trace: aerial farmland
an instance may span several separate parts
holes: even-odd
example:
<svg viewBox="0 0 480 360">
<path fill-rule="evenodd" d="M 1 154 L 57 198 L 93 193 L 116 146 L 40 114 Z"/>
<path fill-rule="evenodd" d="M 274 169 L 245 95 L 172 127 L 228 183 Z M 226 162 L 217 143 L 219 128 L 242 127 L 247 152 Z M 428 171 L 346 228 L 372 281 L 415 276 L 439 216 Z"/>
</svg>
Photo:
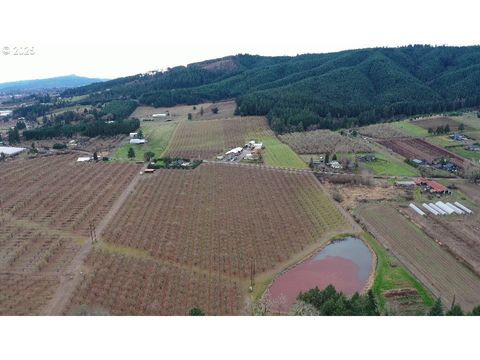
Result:
<svg viewBox="0 0 480 360">
<path fill-rule="evenodd" d="M 140 90 L 132 97 L 111 97 L 110 88 L 84 96 L 75 94 L 47 102 L 15 103 L 6 118 L 0 161 L 0 280 L 0 315 L 427 315 L 433 312 L 480 313 L 479 184 L 480 114 L 470 109 L 439 114 L 397 116 L 379 121 L 327 115 L 316 120 L 306 109 L 286 114 L 281 106 L 266 111 L 270 100 L 252 106 L 250 98 L 217 97 L 193 101 L 197 95 L 182 89 L 177 92 L 153 86 L 147 95 Z M 233 66 L 228 60 L 198 65 L 210 68 Z M 150 78 L 163 78 L 163 72 L 140 76 L 130 87 Z M 328 297 L 338 305 L 330 309 Z M 29 295 L 18 300 L 18 293 Z"/>
<path fill-rule="evenodd" d="M 439 157 L 448 156 L 460 166 L 466 160 L 424 137 L 420 129 L 434 120 L 401 124 L 381 124 L 340 132 L 322 130 L 278 136 L 271 130 L 265 117 L 243 117 L 234 115 L 232 101 L 161 108 L 139 106 L 130 116 L 131 120 L 140 119 L 141 144 L 131 144 L 128 137 L 90 139 L 82 148 L 75 147 L 45 155 L 29 152 L 1 164 L 0 222 L 5 229 L 1 236 L 2 292 L 7 295 L 0 300 L 1 314 L 128 315 L 185 315 L 192 309 L 200 309 L 209 315 L 289 314 L 296 305 L 296 295 L 290 292 L 285 304 L 288 282 L 305 269 L 323 269 L 323 275 L 311 276 L 308 284 L 333 284 L 346 291 L 374 292 L 381 314 L 426 314 L 437 296 L 446 304 L 454 300 L 469 312 L 480 302 L 480 258 L 475 238 L 478 225 L 477 185 L 449 178 L 454 186 L 444 201 L 462 201 L 473 210 L 473 215 L 460 217 L 419 216 L 408 204 L 436 201 L 434 196 L 423 190 L 398 187 L 395 182 L 407 184 L 423 171 L 404 160 L 423 158 L 432 163 Z M 351 256 L 350 242 L 364 246 L 364 262 Z M 334 170 L 325 160 L 322 167 L 311 165 L 330 155 L 343 165 Z M 101 161 L 83 156 L 89 149 L 104 154 Z M 15 301 L 15 294 L 28 288 L 29 297 L 22 302 Z M 338 247 L 337 262 L 331 262 L 326 255 Z M 358 282 L 355 266 L 362 266 L 362 282 Z M 257 155 L 254 162 L 242 158 L 244 153 Z M 299 291 L 309 290 L 306 283 Z"/>
</svg>

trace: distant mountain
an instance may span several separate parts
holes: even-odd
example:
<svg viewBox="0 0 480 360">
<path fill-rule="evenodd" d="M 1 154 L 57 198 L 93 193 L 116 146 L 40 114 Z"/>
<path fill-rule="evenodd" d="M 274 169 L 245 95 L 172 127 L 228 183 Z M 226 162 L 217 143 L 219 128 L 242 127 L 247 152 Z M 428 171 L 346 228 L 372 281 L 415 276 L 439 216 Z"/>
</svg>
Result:
<svg viewBox="0 0 480 360">
<path fill-rule="evenodd" d="M 67 88 L 71 88 L 88 85 L 94 83 L 105 81 L 104 79 L 90 78 L 73 75 L 66 75 L 68 76 L 63 76 L 43 79 L 27 80 L 12 82 L 0 83 L 0 92 L 6 93 L 32 91 L 40 90 L 59 89 L 63 90 Z"/>
<path fill-rule="evenodd" d="M 89 94 L 89 102 L 102 102 L 114 99 L 135 99 L 144 104 L 156 106 L 172 106 L 178 104 L 193 104 L 230 98 L 235 98 L 237 103 L 237 113 L 243 115 L 266 115 L 273 130 L 282 132 L 321 128 L 335 129 L 378 122 L 417 114 L 448 111 L 480 105 L 480 46 L 458 47 L 413 45 L 399 48 L 377 48 L 353 50 L 321 54 L 308 54 L 291 57 L 269 57 L 246 55 L 231 56 L 172 68 L 165 72 L 141 74 L 67 90 L 62 96 Z"/>
</svg>

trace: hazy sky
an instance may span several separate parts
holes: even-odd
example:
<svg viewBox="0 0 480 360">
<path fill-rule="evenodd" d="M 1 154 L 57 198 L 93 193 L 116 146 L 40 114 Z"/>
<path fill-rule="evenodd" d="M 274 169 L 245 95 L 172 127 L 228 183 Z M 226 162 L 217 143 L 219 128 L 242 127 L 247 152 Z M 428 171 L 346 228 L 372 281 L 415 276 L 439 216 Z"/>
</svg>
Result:
<svg viewBox="0 0 480 360">
<path fill-rule="evenodd" d="M 417 0 L 387 1 L 361 0 L 310 1 L 214 0 L 189 1 L 181 0 L 154 1 L 144 0 L 107 2 L 98 0 L 66 1 L 47 0 L 37 1 L 14 0 L 2 2 L 0 9 L 0 82 L 74 74 L 93 77 L 112 78 L 239 53 L 248 53 L 266 55 L 295 55 L 301 53 L 315 53 L 376 46 L 396 46 L 416 43 L 438 45 L 471 45 L 480 43 L 480 19 L 477 2 L 463 0 L 449 1 L 439 0 L 434 2 Z M 34 46 L 36 55 L 24 56 L 12 55 L 13 47 Z M 9 47 L 9 55 L 2 54 L 3 47 Z"/>
</svg>

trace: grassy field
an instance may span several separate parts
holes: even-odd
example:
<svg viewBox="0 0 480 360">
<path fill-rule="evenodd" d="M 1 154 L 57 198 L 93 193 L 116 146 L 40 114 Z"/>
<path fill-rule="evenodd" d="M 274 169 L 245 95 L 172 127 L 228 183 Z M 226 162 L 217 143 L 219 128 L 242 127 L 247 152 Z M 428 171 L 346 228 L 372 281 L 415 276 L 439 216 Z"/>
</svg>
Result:
<svg viewBox="0 0 480 360">
<path fill-rule="evenodd" d="M 270 136 L 259 139 L 265 146 L 265 151 L 263 157 L 265 164 L 270 166 L 291 168 L 302 169 L 307 169 L 308 167 L 306 163 L 287 145 L 281 142 L 274 136 Z"/>
<path fill-rule="evenodd" d="M 475 140 L 480 140 L 480 131 L 476 130 L 474 131 L 465 131 L 464 134 L 468 137 Z"/>
<path fill-rule="evenodd" d="M 396 264 L 396 260 L 388 253 L 384 247 L 380 244 L 368 233 L 364 233 L 362 237 L 370 246 L 376 254 L 377 258 L 376 274 L 372 289 L 378 300 L 381 311 L 385 311 L 387 299 L 383 296 L 385 292 L 396 289 L 413 288 L 417 290 L 421 298 L 424 305 L 429 307 L 433 305 L 433 298 L 427 289 L 407 270 L 403 266 Z"/>
<path fill-rule="evenodd" d="M 416 176 L 420 174 L 417 169 L 397 159 L 392 156 L 382 153 L 376 153 L 377 160 L 373 162 L 367 162 L 363 163 L 366 168 L 372 171 L 375 175 L 394 176 Z"/>
<path fill-rule="evenodd" d="M 460 143 L 455 141 L 451 139 L 450 139 L 448 135 L 442 135 L 438 136 L 430 136 L 424 140 L 426 140 L 435 145 L 441 146 L 443 147 L 454 146 L 459 144 Z"/>
<path fill-rule="evenodd" d="M 460 143 L 449 138 L 448 135 L 443 135 L 441 136 L 431 136 L 425 139 L 429 142 L 436 145 L 441 146 L 454 153 L 464 158 L 478 162 L 480 159 L 480 151 L 471 151 L 464 149 L 464 144 Z"/>
<path fill-rule="evenodd" d="M 454 117 L 454 119 L 460 123 L 462 123 L 467 127 L 469 127 L 475 129 L 480 130 L 480 118 L 478 118 L 477 113 L 478 112 L 468 112 L 458 117 Z"/>
<path fill-rule="evenodd" d="M 88 95 L 78 95 L 80 96 L 75 96 L 68 98 L 63 99 L 64 101 L 72 103 L 75 102 L 80 101 L 88 97 Z"/>
<path fill-rule="evenodd" d="M 401 131 L 407 136 L 418 137 L 424 137 L 429 135 L 427 130 L 415 125 L 408 121 L 403 121 L 399 122 L 395 122 L 391 124 Z"/>
<path fill-rule="evenodd" d="M 459 146 L 457 147 L 452 147 L 448 148 L 448 150 L 464 158 L 478 162 L 480 161 L 480 151 L 473 151 L 465 150 L 463 146 Z"/>
<path fill-rule="evenodd" d="M 128 160 L 128 151 L 131 146 L 135 150 L 135 160 L 144 160 L 144 152 L 150 151 L 154 152 L 156 157 L 160 157 L 165 150 L 173 133 L 177 126 L 177 123 L 163 123 L 150 122 L 142 124 L 141 128 L 148 143 L 143 145 L 135 144 L 131 145 L 127 143 L 121 146 L 114 155 L 114 158 L 120 160 Z"/>
<path fill-rule="evenodd" d="M 373 152 L 377 158 L 377 161 L 371 162 L 363 162 L 359 163 L 367 169 L 371 171 L 376 175 L 387 176 L 417 176 L 420 174 L 418 170 L 399 159 L 386 153 L 381 152 Z M 337 159 L 342 160 L 346 159 L 350 160 L 354 160 L 357 155 L 361 155 L 363 154 L 345 153 L 337 153 Z M 299 155 L 304 161 L 308 163 L 310 159 L 319 160 L 320 155 L 316 154 Z"/>
</svg>

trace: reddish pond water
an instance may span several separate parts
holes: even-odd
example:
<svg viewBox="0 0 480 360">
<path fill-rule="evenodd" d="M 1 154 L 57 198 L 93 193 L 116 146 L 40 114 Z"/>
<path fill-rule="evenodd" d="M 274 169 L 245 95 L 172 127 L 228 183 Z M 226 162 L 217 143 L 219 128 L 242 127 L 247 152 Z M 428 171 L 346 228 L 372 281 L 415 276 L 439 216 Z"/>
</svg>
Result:
<svg viewBox="0 0 480 360">
<path fill-rule="evenodd" d="M 367 284 L 372 265 L 372 255 L 370 251 L 363 241 L 355 238 L 346 238 L 346 239 L 334 242 L 328 245 L 315 256 L 296 266 L 283 274 L 275 280 L 269 290 L 269 296 L 273 304 L 272 310 L 283 312 L 287 312 L 295 302 L 297 297 L 300 292 L 308 290 L 317 286 L 322 289 L 330 284 L 334 285 L 336 289 L 350 295 L 363 290 Z"/>
</svg>

